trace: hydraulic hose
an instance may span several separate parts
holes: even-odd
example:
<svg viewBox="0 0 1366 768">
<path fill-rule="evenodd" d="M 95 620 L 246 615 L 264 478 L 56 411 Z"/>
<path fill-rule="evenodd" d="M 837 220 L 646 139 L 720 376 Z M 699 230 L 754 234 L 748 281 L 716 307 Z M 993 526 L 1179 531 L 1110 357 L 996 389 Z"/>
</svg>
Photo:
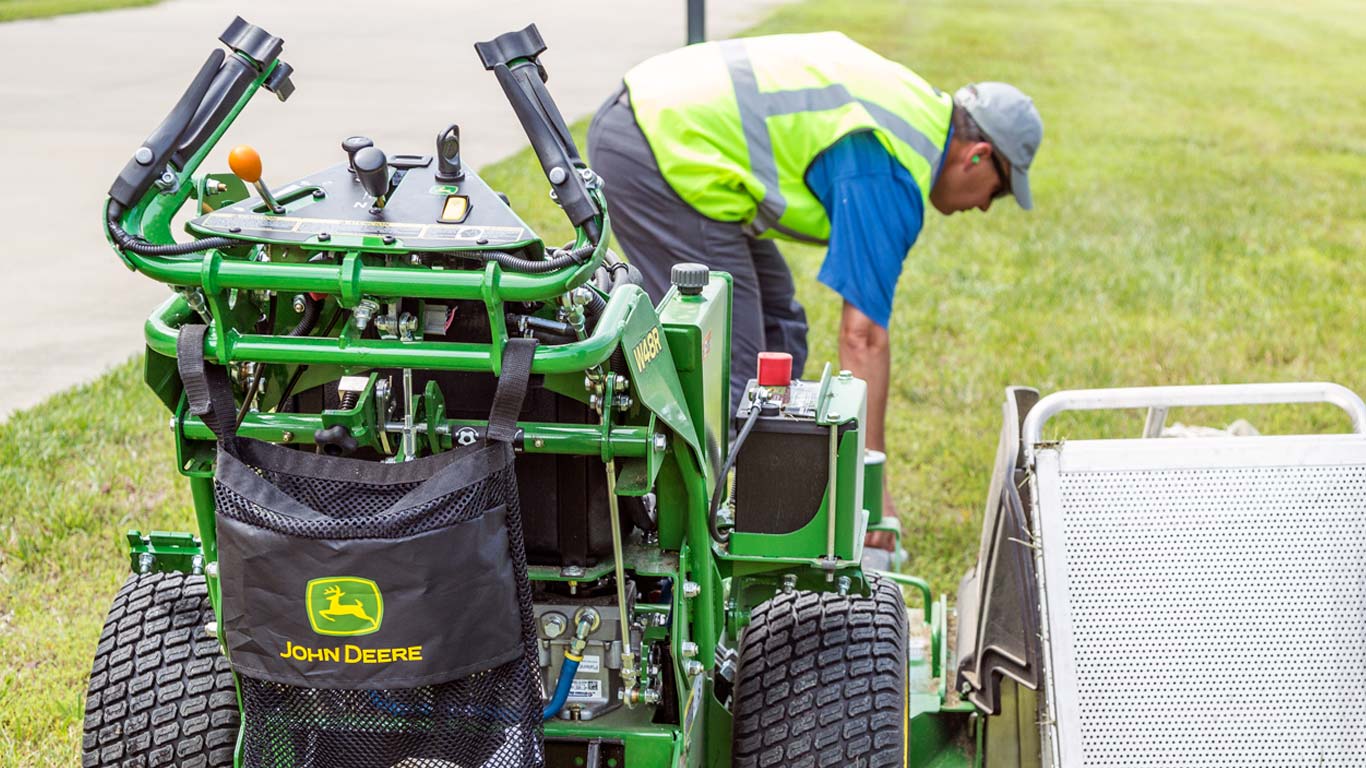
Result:
<svg viewBox="0 0 1366 768">
<path fill-rule="evenodd" d="M 723 532 L 718 528 L 717 517 L 721 499 L 726 489 L 728 475 L 732 468 L 745 441 L 755 425 L 765 406 L 773 407 L 771 403 L 763 401 L 753 403 L 747 419 L 734 442 L 718 475 L 716 485 L 710 501 L 707 520 L 711 537 L 718 543 L 726 543 L 729 539 L 729 532 Z"/>
<path fill-rule="evenodd" d="M 123 250 L 146 256 L 172 256 L 185 255 L 212 249 L 220 249 L 242 245 L 241 241 L 226 237 L 210 237 L 182 243 L 164 244 L 153 244 L 130 235 L 118 224 L 117 217 L 122 210 L 122 206 L 111 200 L 106 225 L 110 235 L 116 246 Z"/>
<path fill-rule="evenodd" d="M 582 660 L 582 656 L 577 656 L 567 649 L 554 694 L 543 710 L 543 721 L 548 721 L 554 718 L 565 705 L 567 701 L 577 669 Z"/>
<path fill-rule="evenodd" d="M 551 258 L 544 260 L 535 260 L 527 259 L 502 251 L 458 251 L 453 254 L 460 257 L 474 259 L 486 262 L 491 261 L 499 263 L 503 268 L 510 271 L 534 274 L 540 274 L 552 272 L 571 266 L 581 264 L 584 258 L 592 254 L 597 247 L 591 243 L 577 249 L 556 251 Z"/>
</svg>

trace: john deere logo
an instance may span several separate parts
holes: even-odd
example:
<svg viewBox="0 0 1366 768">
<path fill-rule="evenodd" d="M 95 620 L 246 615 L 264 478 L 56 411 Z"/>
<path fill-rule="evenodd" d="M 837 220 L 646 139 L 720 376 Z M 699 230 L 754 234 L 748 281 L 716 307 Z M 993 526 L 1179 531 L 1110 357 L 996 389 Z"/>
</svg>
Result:
<svg viewBox="0 0 1366 768">
<path fill-rule="evenodd" d="M 312 630 L 321 635 L 344 636 L 355 636 L 373 633 L 379 629 L 383 616 L 383 598 L 375 582 L 368 579 L 356 577 L 332 577 L 310 580 L 307 585 L 308 614 Z"/>
</svg>

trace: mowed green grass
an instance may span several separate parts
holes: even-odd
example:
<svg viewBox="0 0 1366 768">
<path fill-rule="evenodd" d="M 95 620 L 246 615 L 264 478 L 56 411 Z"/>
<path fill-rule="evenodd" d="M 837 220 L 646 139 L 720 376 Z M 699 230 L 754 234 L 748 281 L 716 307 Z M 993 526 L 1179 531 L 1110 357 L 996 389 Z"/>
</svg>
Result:
<svg viewBox="0 0 1366 768">
<path fill-rule="evenodd" d="M 0 0 L 0 22 L 24 19 L 49 17 L 67 14 L 109 10 L 120 8 L 154 4 L 160 0 Z"/>
<path fill-rule="evenodd" d="M 889 429 L 889 470 L 915 572 L 950 592 L 973 559 L 1005 386 L 1024 383 L 1044 389 L 1187 383 L 1329 380 L 1366 392 L 1366 359 L 1356 334 L 1366 314 L 1366 105 L 1366 18 L 1349 2 L 1254 3 L 838 2 L 819 0 L 781 9 L 755 33 L 838 29 L 909 65 L 946 91 L 972 79 L 1014 82 L 1037 99 L 1047 132 L 1033 175 L 1037 210 L 1026 214 L 1008 203 L 948 218 L 930 212 L 920 241 L 905 264 L 893 319 L 894 373 Z M 165 410 L 144 390 L 136 361 L 0 424 L 0 765 L 71 765 L 77 762 L 86 667 L 108 602 L 127 569 L 120 537 L 127 527 L 186 529 L 191 523 L 188 490 L 176 474 Z M 815 282 L 821 251 L 784 245 L 812 322 L 811 376 L 836 355 L 837 297 Z M 524 154 L 485 170 L 487 178 L 551 239 L 566 232 L 531 156 Z M 1176 412 L 1173 420 L 1220 425 L 1242 415 L 1265 431 L 1341 430 L 1346 422 L 1329 408 Z M 1140 429 L 1142 415 L 1063 419 L 1056 430 L 1061 437 Z"/>
</svg>

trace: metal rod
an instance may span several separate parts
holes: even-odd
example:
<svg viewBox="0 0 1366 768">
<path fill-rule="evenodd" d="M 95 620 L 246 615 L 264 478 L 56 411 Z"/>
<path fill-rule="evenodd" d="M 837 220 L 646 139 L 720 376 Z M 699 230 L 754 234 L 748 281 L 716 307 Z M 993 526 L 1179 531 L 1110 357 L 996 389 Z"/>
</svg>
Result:
<svg viewBox="0 0 1366 768">
<path fill-rule="evenodd" d="M 329 337 L 290 337 L 250 334 L 233 334 L 229 346 L 229 359 L 220 363 L 249 360 L 258 362 L 297 364 L 327 364 L 357 367 L 408 367 L 420 369 L 492 371 L 491 344 L 436 342 L 415 342 L 396 345 L 389 341 L 368 339 L 343 340 Z M 649 299 L 638 287 L 627 285 L 615 291 L 592 334 L 584 341 L 537 347 L 531 371 L 537 374 L 579 372 L 607 361 L 618 344 L 628 317 L 635 305 Z M 175 359 L 179 326 L 192 319 L 193 312 L 183 298 L 176 294 L 159 306 L 145 324 L 144 333 L 148 346 L 158 354 Z M 211 329 L 206 340 L 206 354 L 217 361 L 217 332 Z"/>
<path fill-rule="evenodd" d="M 1258 405 L 1300 403 L 1326 403 L 1334 405 L 1345 411 L 1351 420 L 1353 433 L 1366 433 L 1366 404 L 1353 392 L 1340 385 L 1324 382 L 1270 383 L 1227 385 L 1177 386 L 1076 390 L 1057 392 L 1041 399 L 1029 412 L 1022 429 L 1022 438 L 1026 453 L 1027 464 L 1032 465 L 1035 445 L 1042 441 L 1043 426 L 1054 416 L 1065 411 L 1211 406 Z"/>
</svg>

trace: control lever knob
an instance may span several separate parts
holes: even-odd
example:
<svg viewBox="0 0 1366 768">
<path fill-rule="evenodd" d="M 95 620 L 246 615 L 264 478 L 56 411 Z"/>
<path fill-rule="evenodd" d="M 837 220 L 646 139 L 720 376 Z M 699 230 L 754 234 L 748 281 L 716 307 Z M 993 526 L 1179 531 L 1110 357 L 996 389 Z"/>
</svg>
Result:
<svg viewBox="0 0 1366 768">
<path fill-rule="evenodd" d="M 357 151 L 353 159 L 354 166 L 358 179 L 364 190 L 374 198 L 376 208 L 383 208 L 388 190 L 389 177 L 387 157 L 382 151 L 372 146 L 368 146 Z"/>
<path fill-rule="evenodd" d="M 229 167 L 236 176 L 244 182 L 253 185 L 264 202 L 272 212 L 280 214 L 285 212 L 284 208 L 278 203 L 262 179 L 262 162 L 258 152 L 252 147 L 248 145 L 239 145 L 230 151 L 228 159 Z"/>
<path fill-rule="evenodd" d="M 355 157 L 356 153 L 365 148 L 373 146 L 373 141 L 367 137 L 361 136 L 352 136 L 345 139 L 342 143 L 342 149 L 347 153 L 349 167 L 352 172 L 356 171 L 355 162 Z"/>
</svg>

